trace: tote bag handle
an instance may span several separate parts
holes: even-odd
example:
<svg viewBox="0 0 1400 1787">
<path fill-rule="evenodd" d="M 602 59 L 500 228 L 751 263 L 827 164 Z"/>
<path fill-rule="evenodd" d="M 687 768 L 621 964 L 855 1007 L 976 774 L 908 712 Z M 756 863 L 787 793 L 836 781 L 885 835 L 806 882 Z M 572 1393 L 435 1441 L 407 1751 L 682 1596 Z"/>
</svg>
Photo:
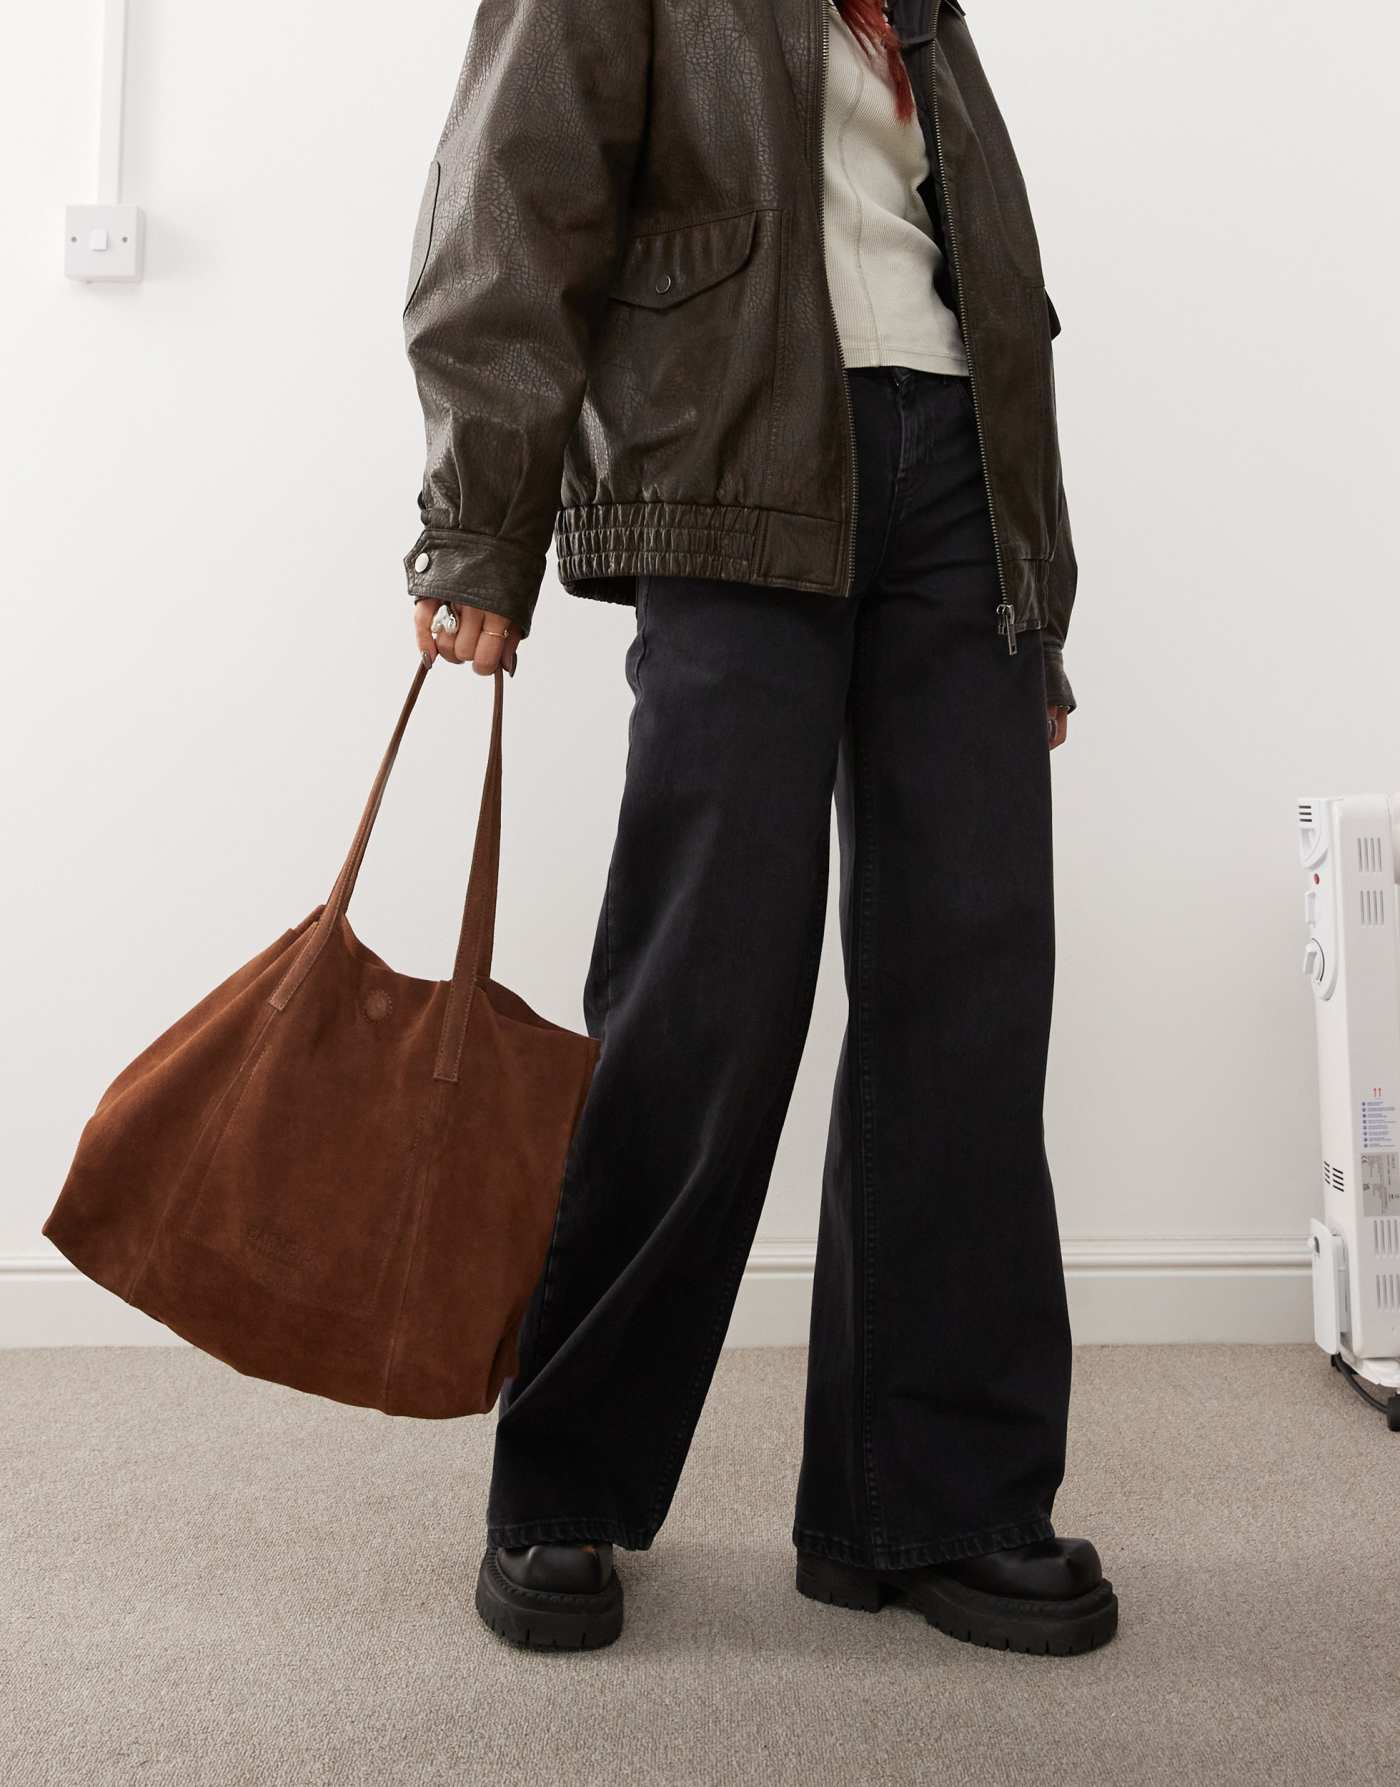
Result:
<svg viewBox="0 0 1400 1787">
<path fill-rule="evenodd" d="M 471 1003 L 478 982 L 489 977 L 492 961 L 499 868 L 502 766 L 503 673 L 499 667 L 494 673 L 494 698 L 490 740 L 471 867 L 433 1077 L 448 1082 L 457 1081 Z M 269 1002 L 283 1011 L 311 972 L 347 910 L 394 762 L 432 661 L 425 656 L 420 661 L 374 781 L 348 853 L 321 914 Z"/>
</svg>

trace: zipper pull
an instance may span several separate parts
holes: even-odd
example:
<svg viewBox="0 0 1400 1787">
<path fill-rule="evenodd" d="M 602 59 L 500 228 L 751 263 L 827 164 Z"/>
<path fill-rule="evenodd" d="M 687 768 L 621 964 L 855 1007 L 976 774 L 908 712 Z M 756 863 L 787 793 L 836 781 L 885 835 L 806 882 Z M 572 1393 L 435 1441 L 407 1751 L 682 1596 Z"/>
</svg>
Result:
<svg viewBox="0 0 1400 1787">
<path fill-rule="evenodd" d="M 1003 600 L 997 607 L 998 624 L 997 629 L 999 635 L 1006 635 L 1008 655 L 1015 655 L 1017 651 L 1015 624 L 1015 611 L 1009 601 Z"/>
</svg>

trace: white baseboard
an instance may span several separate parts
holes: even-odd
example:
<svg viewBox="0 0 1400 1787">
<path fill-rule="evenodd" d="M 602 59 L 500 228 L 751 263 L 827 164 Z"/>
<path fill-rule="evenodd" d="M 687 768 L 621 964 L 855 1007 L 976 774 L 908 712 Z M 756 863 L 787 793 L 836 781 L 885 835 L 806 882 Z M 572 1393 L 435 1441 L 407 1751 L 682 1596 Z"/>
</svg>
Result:
<svg viewBox="0 0 1400 1787">
<path fill-rule="evenodd" d="M 81 1275 L 57 1253 L 0 1257 L 0 1348 L 73 1346 L 185 1344 L 168 1329 Z"/>
<path fill-rule="evenodd" d="M 1281 1344 L 1312 1339 L 1310 1267 L 1306 1236 L 1066 1238 L 1063 1249 L 1074 1338 L 1079 1344 L 1229 1343 Z M 730 1346 L 794 1345 L 806 1343 L 815 1245 L 808 1241 L 760 1242 L 753 1251 L 727 1340 Z"/>
<path fill-rule="evenodd" d="M 1310 1340 L 1312 1333 L 1309 1261 L 1306 1236 L 1097 1238 L 1065 1240 L 1064 1255 L 1075 1339 L 1082 1344 L 1229 1342 L 1276 1344 Z M 55 1253 L 0 1257 L 0 1347 L 181 1344 L 168 1330 L 84 1278 Z M 753 1250 L 727 1340 L 730 1346 L 799 1345 L 806 1343 L 815 1246 L 811 1241 L 760 1241 Z"/>
</svg>

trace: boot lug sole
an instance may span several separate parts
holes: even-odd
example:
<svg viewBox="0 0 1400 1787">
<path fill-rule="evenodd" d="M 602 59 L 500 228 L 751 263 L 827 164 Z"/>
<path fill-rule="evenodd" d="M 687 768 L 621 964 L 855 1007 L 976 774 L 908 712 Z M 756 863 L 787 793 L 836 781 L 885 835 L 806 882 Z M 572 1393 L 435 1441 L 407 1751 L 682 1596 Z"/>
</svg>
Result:
<svg viewBox="0 0 1400 1787">
<path fill-rule="evenodd" d="M 1118 1603 L 1110 1582 L 1104 1581 L 1073 1601 L 1040 1603 L 1005 1599 L 949 1585 L 944 1589 L 928 1583 L 912 1590 L 883 1578 L 878 1572 L 837 1564 L 821 1558 L 799 1558 L 795 1585 L 801 1595 L 821 1603 L 874 1614 L 887 1606 L 906 1606 L 922 1614 L 928 1624 L 952 1639 L 994 1649 L 1033 1655 L 1067 1656 L 1084 1654 L 1111 1641 L 1118 1627 Z"/>
<path fill-rule="evenodd" d="M 483 1556 L 475 1590 L 475 1608 L 491 1632 L 518 1649 L 578 1651 L 600 1649 L 616 1641 L 623 1629 L 624 1605 L 621 1581 L 614 1575 L 598 1594 L 569 1594 L 525 1589 L 509 1581 L 502 1573 L 491 1549 Z"/>
</svg>

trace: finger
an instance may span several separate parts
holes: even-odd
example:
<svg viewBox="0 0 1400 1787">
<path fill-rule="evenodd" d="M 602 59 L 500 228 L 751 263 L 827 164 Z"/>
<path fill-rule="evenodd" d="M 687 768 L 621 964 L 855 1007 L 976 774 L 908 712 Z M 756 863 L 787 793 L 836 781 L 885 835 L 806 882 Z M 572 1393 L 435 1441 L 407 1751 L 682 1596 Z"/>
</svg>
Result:
<svg viewBox="0 0 1400 1787">
<path fill-rule="evenodd" d="M 463 610 L 461 605 L 452 602 L 444 603 L 437 598 L 417 603 L 416 607 L 426 613 L 427 633 L 433 658 L 453 664 L 458 661 L 455 645 L 457 635 L 462 626 Z M 442 627 L 433 632 L 433 624 L 438 613 L 445 605 L 458 620 L 458 632 L 451 632 Z"/>
<path fill-rule="evenodd" d="M 514 641 L 516 631 L 505 617 L 493 613 L 484 615 L 475 648 L 473 660 L 475 670 L 482 675 L 491 675 L 501 666 Z"/>
<path fill-rule="evenodd" d="M 482 618 L 481 611 L 468 604 L 453 602 L 451 606 L 458 620 L 457 631 L 450 636 L 445 633 L 439 634 L 439 647 L 453 663 L 462 664 L 471 661 Z"/>
<path fill-rule="evenodd" d="M 1053 750 L 1066 741 L 1067 735 L 1069 710 L 1062 707 L 1052 706 L 1047 708 L 1047 726 L 1049 749 Z"/>
<path fill-rule="evenodd" d="M 436 642 L 431 634 L 431 619 L 438 605 L 434 600 L 420 599 L 415 602 L 413 618 L 416 642 L 420 654 L 425 655 L 430 663 L 438 655 Z"/>
</svg>

